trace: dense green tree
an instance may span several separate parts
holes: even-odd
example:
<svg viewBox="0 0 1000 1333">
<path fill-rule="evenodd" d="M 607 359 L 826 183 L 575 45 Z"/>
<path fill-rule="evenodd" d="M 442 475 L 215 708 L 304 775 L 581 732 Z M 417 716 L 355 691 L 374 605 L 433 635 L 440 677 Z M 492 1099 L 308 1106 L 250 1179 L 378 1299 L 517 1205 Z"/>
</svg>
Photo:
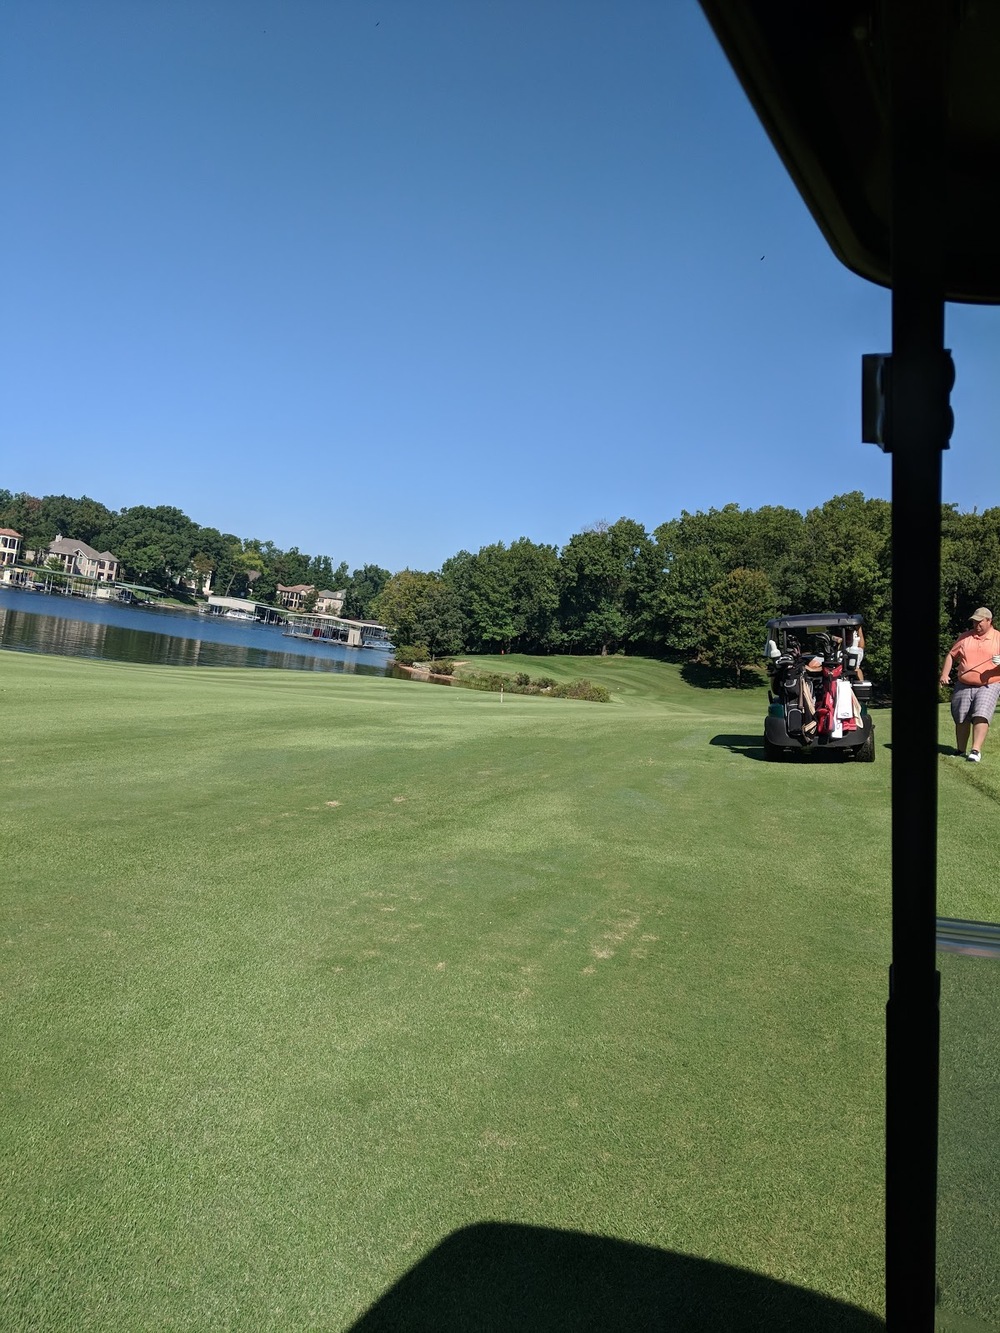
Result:
<svg viewBox="0 0 1000 1333">
<path fill-rule="evenodd" d="M 373 605 L 375 599 L 388 582 L 391 576 L 390 571 L 373 564 L 368 564 L 354 570 L 346 584 L 346 596 L 343 614 L 349 618 L 363 620 L 374 619 Z"/>
<path fill-rule="evenodd" d="M 442 577 L 451 589 L 466 621 L 466 641 L 478 651 L 509 650 L 517 632 L 514 584 L 507 549 L 502 542 L 481 548 L 476 555 L 462 551 L 442 566 Z"/>
<path fill-rule="evenodd" d="M 498 647 L 503 651 L 510 651 L 517 633 L 516 592 L 512 577 L 513 572 L 505 544 L 498 542 L 481 548 L 472 565 L 471 604 L 462 608 L 477 627 L 478 637 L 486 648 Z"/>
<path fill-rule="evenodd" d="M 572 537 L 560 555 L 562 593 L 560 605 L 560 626 L 562 642 L 575 651 L 607 653 L 642 638 L 649 619 L 646 606 L 639 601 L 648 569 L 654 566 L 657 558 L 653 541 L 639 523 L 624 517 L 610 525 L 600 524 Z"/>
<path fill-rule="evenodd" d="M 312 585 L 319 591 L 340 591 L 345 589 L 349 579 L 348 568 L 344 561 L 334 569 L 330 557 L 325 555 L 314 556 L 309 563 L 304 581 Z"/>
<path fill-rule="evenodd" d="M 239 540 L 234 535 L 221 533 L 218 529 L 201 527 L 197 531 L 194 542 L 195 548 L 191 563 L 191 573 L 197 581 L 197 592 L 200 594 L 206 578 L 210 578 L 210 592 L 224 595 L 236 571 L 236 558 L 241 548 Z"/>
<path fill-rule="evenodd" d="M 310 559 L 306 569 L 304 581 L 318 590 L 334 590 L 332 563 L 329 556 L 317 555 Z"/>
<path fill-rule="evenodd" d="M 1000 620 L 1000 509 L 988 509 L 981 514 L 974 512 L 961 515 L 953 505 L 947 505 L 943 512 L 942 557 L 942 624 L 941 629 L 942 651 L 946 651 L 959 633 L 968 628 L 968 614 L 981 604 L 991 607 Z"/>
<path fill-rule="evenodd" d="M 179 509 L 171 506 L 148 507 L 139 505 L 124 509 L 112 517 L 109 527 L 98 534 L 95 544 L 114 553 L 122 564 L 126 578 L 133 582 L 148 583 L 166 589 L 172 584 L 186 578 L 198 546 L 199 527 Z"/>
<path fill-rule="evenodd" d="M 11 528 L 22 535 L 22 552 L 40 549 L 51 541 L 47 522 L 40 515 L 42 500 L 22 491 L 11 496 L 0 515 L 0 526 Z"/>
<path fill-rule="evenodd" d="M 394 574 L 374 600 L 372 608 L 376 619 L 387 627 L 394 642 L 401 644 L 426 644 L 434 658 L 461 650 L 464 638 L 463 616 L 453 589 L 438 573 L 426 573 L 407 569 Z"/>
<path fill-rule="evenodd" d="M 278 580 L 271 566 L 271 561 L 276 550 L 271 542 L 264 543 L 256 539 L 244 539 L 233 553 L 233 572 L 225 594 L 274 604 Z"/>
<path fill-rule="evenodd" d="M 268 567 L 279 583 L 285 586 L 293 586 L 307 583 L 311 557 L 300 552 L 297 547 L 292 546 L 287 552 L 276 551 L 269 560 Z"/>
<path fill-rule="evenodd" d="M 42 499 L 38 514 L 39 523 L 45 526 L 47 544 L 58 535 L 82 541 L 92 545 L 113 520 L 113 514 L 107 507 L 85 496 L 78 499 L 66 496 L 47 496 Z"/>
<path fill-rule="evenodd" d="M 558 550 L 555 546 L 537 543 L 523 537 L 511 543 L 507 553 L 506 562 L 513 591 L 514 648 L 521 652 L 538 653 L 549 649 L 556 626 L 560 595 L 560 571 Z"/>
<path fill-rule="evenodd" d="M 474 651 L 509 651 L 540 652 L 549 649 L 557 623 L 561 579 L 558 550 L 553 546 L 541 545 L 523 537 L 507 546 L 499 542 L 483 547 L 476 553 L 461 552 L 444 563 L 441 573 L 454 589 L 468 623 L 467 646 Z"/>
<path fill-rule="evenodd" d="M 778 506 L 765 506 L 758 510 L 741 510 L 738 505 L 730 504 L 721 509 L 691 514 L 687 512 L 657 528 L 655 536 L 666 569 L 672 570 L 679 557 L 699 552 L 705 558 L 680 563 L 674 584 L 691 583 L 692 571 L 712 565 L 721 572 L 743 567 L 762 569 L 767 575 L 783 611 L 789 611 L 801 601 L 809 602 L 809 567 L 805 521 L 798 511 Z"/>
<path fill-rule="evenodd" d="M 866 499 L 860 491 L 834 497 L 805 515 L 810 578 L 810 604 L 795 608 L 801 611 L 845 611 L 864 615 L 867 663 L 875 679 L 888 683 L 890 675 L 891 595 L 891 505 L 885 500 Z"/>
<path fill-rule="evenodd" d="M 706 547 L 700 545 L 690 549 L 683 549 L 664 557 L 669 561 L 655 607 L 656 640 L 673 652 L 688 655 L 696 651 L 703 637 L 705 607 L 711 590 L 719 581 L 725 572 L 719 559 Z"/>
<path fill-rule="evenodd" d="M 733 672 L 737 687 L 741 684 L 743 671 L 747 665 L 759 663 L 764 629 L 767 620 L 775 614 L 774 593 L 765 573 L 760 570 L 740 568 L 730 572 L 712 588 L 705 606 L 703 635 L 699 656 L 703 662 L 714 667 Z"/>
</svg>

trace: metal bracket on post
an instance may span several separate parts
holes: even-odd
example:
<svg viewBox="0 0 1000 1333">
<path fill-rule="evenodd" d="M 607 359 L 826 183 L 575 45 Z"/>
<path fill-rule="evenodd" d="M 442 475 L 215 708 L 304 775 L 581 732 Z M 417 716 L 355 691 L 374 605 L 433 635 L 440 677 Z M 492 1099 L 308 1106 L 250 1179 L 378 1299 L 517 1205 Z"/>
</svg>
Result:
<svg viewBox="0 0 1000 1333">
<path fill-rule="evenodd" d="M 891 428 L 889 419 L 891 362 L 891 354 L 863 354 L 862 362 L 862 442 L 878 445 L 886 453 L 891 452 Z"/>
<path fill-rule="evenodd" d="M 862 442 L 875 444 L 887 454 L 893 451 L 893 438 L 891 408 L 892 396 L 892 356 L 888 354 L 862 354 Z M 954 416 L 950 403 L 950 394 L 955 382 L 955 367 L 950 349 L 945 349 L 940 359 L 939 384 L 933 387 L 934 398 L 938 401 L 941 419 L 936 431 L 940 439 L 942 449 L 948 449 L 954 425 Z"/>
</svg>

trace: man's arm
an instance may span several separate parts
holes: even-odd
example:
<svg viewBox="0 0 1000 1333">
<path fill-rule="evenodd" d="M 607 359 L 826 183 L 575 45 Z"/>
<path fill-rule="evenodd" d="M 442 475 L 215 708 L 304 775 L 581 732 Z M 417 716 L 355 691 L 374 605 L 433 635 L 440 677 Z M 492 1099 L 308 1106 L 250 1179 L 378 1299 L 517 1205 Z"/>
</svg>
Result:
<svg viewBox="0 0 1000 1333">
<path fill-rule="evenodd" d="M 946 686 L 950 684 L 950 677 L 953 665 L 953 658 L 954 648 L 949 651 L 944 660 L 940 680 L 941 686 Z"/>
<path fill-rule="evenodd" d="M 984 685 L 994 685 L 1000 683 L 1000 666 L 995 664 L 991 655 L 982 671 L 982 680 Z M 994 653 L 1000 655 L 1000 633 L 994 632 L 994 640 L 991 645 Z"/>
</svg>

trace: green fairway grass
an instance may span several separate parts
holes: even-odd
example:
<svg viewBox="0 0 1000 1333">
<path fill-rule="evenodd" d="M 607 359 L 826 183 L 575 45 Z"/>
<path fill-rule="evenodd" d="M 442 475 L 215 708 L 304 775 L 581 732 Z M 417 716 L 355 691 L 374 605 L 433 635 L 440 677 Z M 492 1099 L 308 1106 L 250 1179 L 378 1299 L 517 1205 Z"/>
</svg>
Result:
<svg viewBox="0 0 1000 1333">
<path fill-rule="evenodd" d="M 478 659 L 476 666 L 608 684 L 611 704 L 487 694 L 452 687 L 321 673 L 161 668 L 0 653 L 3 885 L 0 1152 L 0 1326 L 21 1329 L 345 1329 L 460 1228 L 489 1223 L 606 1238 L 759 1274 L 878 1313 L 881 1303 L 883 1013 L 889 955 L 889 713 L 877 714 L 877 763 L 760 762 L 764 691 L 697 690 L 672 666 L 636 659 Z M 942 760 L 942 914 L 996 918 L 994 893 L 956 872 L 1000 797 L 1000 744 L 978 768 Z"/>
</svg>

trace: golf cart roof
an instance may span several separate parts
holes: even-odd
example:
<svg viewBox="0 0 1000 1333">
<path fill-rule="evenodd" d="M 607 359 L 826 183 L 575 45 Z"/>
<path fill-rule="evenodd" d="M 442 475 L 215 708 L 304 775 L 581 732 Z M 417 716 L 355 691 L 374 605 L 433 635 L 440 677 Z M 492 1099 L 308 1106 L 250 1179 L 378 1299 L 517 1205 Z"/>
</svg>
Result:
<svg viewBox="0 0 1000 1333">
<path fill-rule="evenodd" d="M 802 4 L 787 0 L 701 0 L 701 5 L 747 95 L 804 200 L 837 257 L 859 275 L 886 286 L 891 284 L 891 214 L 889 168 L 891 134 L 921 133 L 920 124 L 893 124 L 888 71 L 891 59 L 882 5 L 875 0 L 858 0 L 851 4 Z M 950 301 L 1000 302 L 1000 251 L 996 239 L 996 221 L 1000 208 L 1000 100 L 997 96 L 997 65 L 1000 54 L 1000 5 L 955 2 L 946 6 L 947 54 L 946 226 L 943 259 L 945 296 Z M 922 22 L 919 4 L 910 21 Z"/>
<path fill-rule="evenodd" d="M 773 619 L 767 622 L 768 631 L 787 630 L 813 631 L 834 628 L 861 627 L 864 618 L 858 614 L 826 612 L 822 613 L 794 615 Z"/>
</svg>

